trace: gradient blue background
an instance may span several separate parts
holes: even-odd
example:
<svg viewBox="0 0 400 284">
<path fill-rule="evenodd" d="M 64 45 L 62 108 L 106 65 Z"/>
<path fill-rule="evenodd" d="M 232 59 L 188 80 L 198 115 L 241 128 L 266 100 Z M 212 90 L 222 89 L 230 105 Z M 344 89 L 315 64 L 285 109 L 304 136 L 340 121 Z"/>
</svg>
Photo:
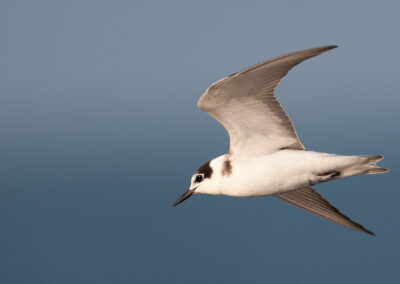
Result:
<svg viewBox="0 0 400 284">
<path fill-rule="evenodd" d="M 1 0 L 0 5 L 0 283 L 399 283 L 399 200 L 398 175 L 400 155 L 399 144 L 399 6 L 398 1 L 325 1 L 80 1 L 21 1 Z M 196 196 L 174 209 L 171 204 L 187 189 L 192 172 L 204 162 L 227 151 L 228 137 L 223 128 L 196 107 L 197 98 L 214 81 L 255 63 L 288 52 L 328 44 L 338 44 L 339 48 L 304 63 L 293 70 L 277 89 L 277 96 L 293 120 L 303 144 L 313 150 L 344 154 L 383 154 L 386 158 L 380 165 L 391 169 L 390 174 L 358 177 L 318 185 L 316 189 L 345 213 L 378 234 L 374 237 L 333 224 L 272 198 L 252 198 L 244 199 L 210 196 Z"/>
</svg>

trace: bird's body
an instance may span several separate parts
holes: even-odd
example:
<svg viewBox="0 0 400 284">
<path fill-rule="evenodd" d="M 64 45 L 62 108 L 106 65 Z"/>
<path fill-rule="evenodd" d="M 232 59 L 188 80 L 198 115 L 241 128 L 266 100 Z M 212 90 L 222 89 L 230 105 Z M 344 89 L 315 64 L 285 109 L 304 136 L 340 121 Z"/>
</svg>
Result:
<svg viewBox="0 0 400 284">
<path fill-rule="evenodd" d="M 295 52 L 280 56 L 260 63 L 224 78 L 211 85 L 198 100 L 198 107 L 220 122 L 228 131 L 230 139 L 230 148 L 229 152 L 206 163 L 198 169 L 192 177 L 190 189 L 174 203 L 175 206 L 191 196 L 199 193 L 240 197 L 265 196 L 272 195 L 291 204 L 334 222 L 370 234 L 374 234 L 342 214 L 310 186 L 331 180 L 362 174 L 372 174 L 388 172 L 375 164 L 384 157 L 380 155 L 347 156 L 307 151 L 298 139 L 294 126 L 274 95 L 275 88 L 286 74 L 295 66 L 307 59 L 316 56 L 337 46 L 324 46 Z"/>
<path fill-rule="evenodd" d="M 374 163 L 382 157 L 378 156 L 343 156 L 331 154 L 287 149 L 260 156 L 250 157 L 231 154 L 225 154 L 210 161 L 210 166 L 213 170 L 212 177 L 207 187 L 201 188 L 198 193 L 233 196 L 238 197 L 249 197 L 273 195 L 293 190 L 299 189 L 334 179 L 342 178 L 360 174 L 372 173 L 377 170 L 380 171 Z"/>
</svg>

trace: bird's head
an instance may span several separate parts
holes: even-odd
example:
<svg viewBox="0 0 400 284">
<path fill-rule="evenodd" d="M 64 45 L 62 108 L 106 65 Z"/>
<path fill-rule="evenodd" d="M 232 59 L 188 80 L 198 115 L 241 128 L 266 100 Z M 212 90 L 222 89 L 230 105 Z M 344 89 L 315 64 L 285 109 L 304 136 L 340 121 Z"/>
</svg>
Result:
<svg viewBox="0 0 400 284">
<path fill-rule="evenodd" d="M 218 189 L 218 185 L 215 180 L 219 178 L 216 170 L 217 162 L 216 158 L 204 164 L 192 175 L 190 188 L 181 196 L 177 200 L 174 204 L 175 206 L 182 202 L 193 195 L 200 193 L 217 194 Z"/>
</svg>

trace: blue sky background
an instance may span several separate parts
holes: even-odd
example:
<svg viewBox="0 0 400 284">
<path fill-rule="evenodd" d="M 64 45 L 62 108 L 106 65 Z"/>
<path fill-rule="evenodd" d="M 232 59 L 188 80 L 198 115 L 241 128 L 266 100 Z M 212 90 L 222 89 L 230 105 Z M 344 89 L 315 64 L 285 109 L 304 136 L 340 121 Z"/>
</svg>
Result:
<svg viewBox="0 0 400 284">
<path fill-rule="evenodd" d="M 0 9 L 0 283 L 398 283 L 400 193 L 398 185 L 399 158 L 399 53 L 400 47 L 398 1 L 92 1 L 21 1 L 1 0 Z M 228 137 L 223 128 L 196 107 L 197 98 L 214 81 L 263 60 L 288 52 L 328 44 L 338 44 L 339 48 L 304 63 L 293 70 L 277 89 L 277 97 L 290 115 L 304 145 L 313 150 L 343 154 L 385 154 L 381 165 L 392 170 L 387 175 L 361 176 L 319 185 L 315 188 L 346 214 L 375 232 L 378 237 L 372 237 L 323 220 L 273 198 L 252 198 L 244 199 L 198 195 L 174 209 L 171 204 L 188 188 L 191 173 L 204 162 L 227 151 Z"/>
</svg>

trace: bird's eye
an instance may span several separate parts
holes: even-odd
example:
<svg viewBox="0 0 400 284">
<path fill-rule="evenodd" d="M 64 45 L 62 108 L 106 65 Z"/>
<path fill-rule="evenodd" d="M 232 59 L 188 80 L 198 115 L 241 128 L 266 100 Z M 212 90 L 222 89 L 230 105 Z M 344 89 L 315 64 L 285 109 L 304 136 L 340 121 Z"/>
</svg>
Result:
<svg viewBox="0 0 400 284">
<path fill-rule="evenodd" d="M 201 182 L 203 178 L 203 176 L 201 175 L 197 175 L 195 179 L 196 182 Z"/>
</svg>

